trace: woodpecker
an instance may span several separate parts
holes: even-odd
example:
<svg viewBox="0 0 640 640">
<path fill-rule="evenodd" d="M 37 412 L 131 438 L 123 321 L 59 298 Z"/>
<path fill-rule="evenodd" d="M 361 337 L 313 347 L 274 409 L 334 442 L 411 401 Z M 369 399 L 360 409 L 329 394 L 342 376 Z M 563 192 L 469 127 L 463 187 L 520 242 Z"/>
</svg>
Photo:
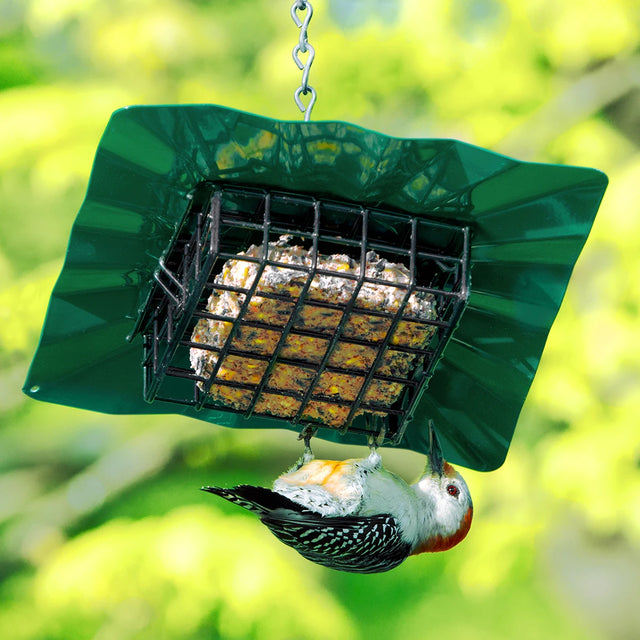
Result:
<svg viewBox="0 0 640 640">
<path fill-rule="evenodd" d="M 399 565 L 410 555 L 448 550 L 464 539 L 470 528 L 473 511 L 471 496 L 463 478 L 450 464 L 444 461 L 435 431 L 430 423 L 429 430 L 430 448 L 424 473 L 417 483 L 411 485 L 384 468 L 376 447 L 372 447 L 370 455 L 365 458 L 340 461 L 314 459 L 307 444 L 303 458 L 289 471 L 276 479 L 272 489 L 247 485 L 240 485 L 230 489 L 209 486 L 201 488 L 257 514 L 274 535 L 309 560 L 329 568 L 356 573 L 372 573 L 388 571 Z"/>
</svg>

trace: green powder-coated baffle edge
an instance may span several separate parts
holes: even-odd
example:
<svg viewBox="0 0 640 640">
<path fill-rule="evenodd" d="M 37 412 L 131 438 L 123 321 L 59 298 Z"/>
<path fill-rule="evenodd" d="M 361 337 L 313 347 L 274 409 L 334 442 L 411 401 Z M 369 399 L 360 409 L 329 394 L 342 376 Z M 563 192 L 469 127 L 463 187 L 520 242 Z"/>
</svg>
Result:
<svg viewBox="0 0 640 640">
<path fill-rule="evenodd" d="M 594 169 L 520 162 L 455 140 L 394 138 L 343 122 L 297 122 L 279 121 L 213 105 L 133 106 L 113 113 L 98 148 L 86 198 L 73 227 L 64 267 L 52 294 L 43 332 L 23 391 L 35 399 L 103 412 L 129 414 L 179 413 L 229 427 L 282 428 L 289 424 L 282 419 L 258 417 L 247 420 L 235 413 L 194 409 L 160 401 L 145 403 L 142 392 L 141 339 L 127 340 L 147 299 L 159 259 L 166 250 L 186 210 L 188 193 L 203 180 L 221 180 L 317 195 L 469 225 L 471 232 L 471 294 L 466 308 L 400 445 L 424 453 L 428 450 L 427 420 L 434 419 L 447 460 L 477 470 L 493 470 L 504 462 L 521 408 L 532 383 L 549 331 L 561 303 L 576 259 L 585 243 L 607 183 L 606 175 Z M 326 429 L 319 432 L 320 437 L 362 444 L 362 438 Z M 466 199 L 472 207 L 442 207 Z"/>
</svg>

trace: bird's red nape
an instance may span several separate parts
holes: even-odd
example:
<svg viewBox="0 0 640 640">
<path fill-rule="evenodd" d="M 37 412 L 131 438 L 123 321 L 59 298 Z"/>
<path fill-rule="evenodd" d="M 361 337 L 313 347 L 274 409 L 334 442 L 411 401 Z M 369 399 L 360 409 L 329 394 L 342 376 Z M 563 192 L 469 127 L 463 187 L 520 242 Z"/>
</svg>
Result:
<svg viewBox="0 0 640 640">
<path fill-rule="evenodd" d="M 455 469 L 452 465 L 445 461 L 443 463 L 443 475 L 450 478 L 455 477 L 457 473 Z"/>
</svg>

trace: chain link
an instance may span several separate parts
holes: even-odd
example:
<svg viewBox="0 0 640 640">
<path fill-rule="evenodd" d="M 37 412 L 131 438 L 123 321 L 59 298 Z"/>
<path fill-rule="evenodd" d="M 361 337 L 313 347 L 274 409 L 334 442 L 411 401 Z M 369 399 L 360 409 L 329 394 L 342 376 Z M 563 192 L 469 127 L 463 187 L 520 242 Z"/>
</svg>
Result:
<svg viewBox="0 0 640 640">
<path fill-rule="evenodd" d="M 307 29 L 313 13 L 313 9 L 311 3 L 306 0 L 296 0 L 291 7 L 291 15 L 294 22 L 300 30 L 299 40 L 293 50 L 292 55 L 294 61 L 298 68 L 303 72 L 302 75 L 301 85 L 297 88 L 294 94 L 294 99 L 297 106 L 304 115 L 304 120 L 309 121 L 312 110 L 317 98 L 317 94 L 314 88 L 308 84 L 309 72 L 315 56 L 315 50 L 308 40 Z M 305 106 L 301 96 L 310 94 L 310 98 L 307 106 Z M 298 15 L 298 10 L 307 12 L 302 21 Z M 308 54 L 306 63 L 299 58 L 301 53 Z"/>
</svg>

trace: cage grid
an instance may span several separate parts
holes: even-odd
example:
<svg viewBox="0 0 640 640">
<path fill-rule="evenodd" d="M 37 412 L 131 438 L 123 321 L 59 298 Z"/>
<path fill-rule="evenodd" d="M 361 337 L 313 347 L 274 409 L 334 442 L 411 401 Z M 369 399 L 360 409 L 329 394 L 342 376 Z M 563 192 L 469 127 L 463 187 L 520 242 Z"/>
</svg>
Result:
<svg viewBox="0 0 640 640">
<path fill-rule="evenodd" d="M 155 284 L 136 327 L 143 336 L 144 398 L 211 409 L 282 419 L 299 429 L 322 427 L 375 435 L 383 429 L 389 442 L 398 443 L 464 308 L 470 290 L 468 226 L 447 224 L 422 217 L 306 195 L 226 183 L 203 182 L 189 195 L 190 203 L 182 222 L 155 273 Z M 384 308 L 372 308 L 362 293 L 383 292 L 394 303 Z M 404 264 L 403 277 L 393 281 L 383 276 L 387 265 Z M 250 274 L 243 282 L 234 282 L 223 275 L 236 269 Z M 211 300 L 221 301 L 225 296 L 236 308 L 211 309 Z M 259 337 L 248 345 L 244 335 L 265 337 L 268 347 L 258 349 Z M 267 286 L 268 278 L 286 280 L 288 288 Z M 276 318 L 261 318 L 260 307 L 275 310 Z M 431 310 L 428 317 L 416 315 L 415 304 Z M 291 380 L 276 384 L 279 373 L 287 371 Z M 326 293 L 333 287 L 340 293 L 335 300 Z M 305 352 L 304 345 L 316 345 L 312 356 Z M 327 269 L 327 257 L 341 259 Z M 309 328 L 304 319 L 317 317 Z M 421 339 L 402 341 L 407 336 Z"/>
</svg>

